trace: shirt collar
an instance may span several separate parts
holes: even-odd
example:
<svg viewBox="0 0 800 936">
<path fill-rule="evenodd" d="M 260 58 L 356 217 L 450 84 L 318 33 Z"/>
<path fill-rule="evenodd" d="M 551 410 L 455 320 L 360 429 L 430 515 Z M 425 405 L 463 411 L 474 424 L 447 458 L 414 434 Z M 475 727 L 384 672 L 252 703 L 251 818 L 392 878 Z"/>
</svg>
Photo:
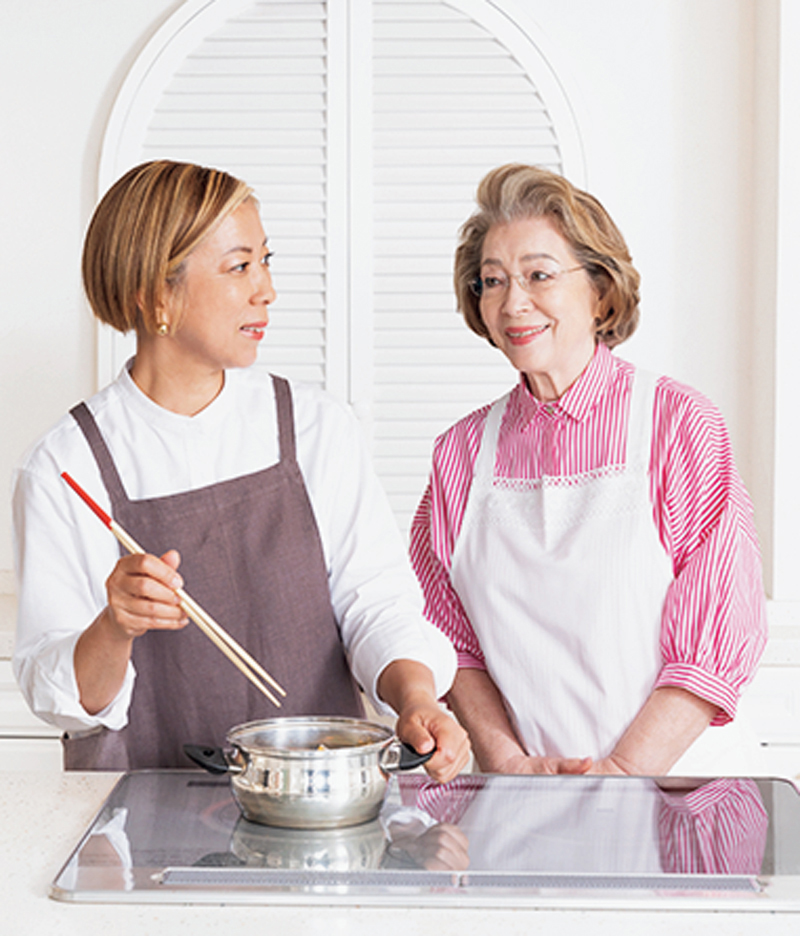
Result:
<svg viewBox="0 0 800 936">
<path fill-rule="evenodd" d="M 606 345 L 598 343 L 589 365 L 570 388 L 557 400 L 544 403 L 533 396 L 528 387 L 524 375 L 520 374 L 519 383 L 510 400 L 508 414 L 510 428 L 522 428 L 528 426 L 538 414 L 544 412 L 549 414 L 560 413 L 580 422 L 586 418 L 610 385 L 614 372 L 615 359 Z"/>
<path fill-rule="evenodd" d="M 132 358 L 125 363 L 119 376 L 116 385 L 128 404 L 135 408 L 145 418 L 163 431 L 181 433 L 211 431 L 227 418 L 235 404 L 236 388 L 238 376 L 236 371 L 226 371 L 224 384 L 218 396 L 198 414 L 189 416 L 172 412 L 162 407 L 149 398 L 136 384 L 130 374 L 134 359 Z"/>
</svg>

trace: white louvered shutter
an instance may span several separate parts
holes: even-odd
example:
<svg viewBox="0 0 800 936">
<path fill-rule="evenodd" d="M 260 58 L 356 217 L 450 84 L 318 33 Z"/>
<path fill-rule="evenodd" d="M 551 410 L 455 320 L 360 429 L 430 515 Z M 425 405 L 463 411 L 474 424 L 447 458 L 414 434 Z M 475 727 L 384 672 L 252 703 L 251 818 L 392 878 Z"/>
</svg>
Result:
<svg viewBox="0 0 800 936">
<path fill-rule="evenodd" d="M 326 80 L 326 23 L 323 3 L 288 2 L 251 4 L 216 30 L 180 66 L 153 115 L 142 150 L 143 159 L 170 157 L 221 167 L 255 187 L 270 245 L 276 253 L 272 263 L 280 299 L 271 310 L 270 339 L 260 360 L 274 370 L 297 379 L 325 385 Z"/>
<path fill-rule="evenodd" d="M 431 440 L 460 416 L 504 393 L 517 377 L 501 354 L 469 331 L 455 311 L 452 281 L 453 253 L 458 229 L 472 211 L 477 182 L 491 167 L 510 161 L 534 162 L 558 171 L 563 167 L 553 122 L 527 72 L 495 35 L 456 5 L 440 2 L 376 2 L 374 6 L 373 66 L 374 70 L 374 243 L 375 265 L 373 418 L 375 460 L 402 526 L 406 527 L 420 497 L 430 461 Z"/>
<path fill-rule="evenodd" d="M 433 437 L 459 417 L 507 390 L 516 376 L 500 353 L 469 332 L 453 308 L 452 259 L 458 228 L 472 210 L 475 186 L 489 168 L 508 161 L 532 162 L 565 172 L 582 183 L 580 144 L 564 93 L 532 37 L 531 27 L 486 0 L 283 0 L 191 0 L 163 27 L 132 72 L 116 106 L 104 149 L 102 189 L 135 162 L 163 156 L 222 167 L 255 186 L 274 257 L 273 270 L 278 296 L 257 365 L 324 387 L 352 403 L 372 444 L 376 465 L 404 531 L 425 486 Z M 100 377 L 110 379 L 131 350 L 131 342 L 105 336 L 100 345 Z"/>
<path fill-rule="evenodd" d="M 298 380 L 326 386 L 327 342 L 336 340 L 326 332 L 329 322 L 326 288 L 327 175 L 328 147 L 326 138 L 328 80 L 327 25 L 325 3 L 297 1 L 249 3 L 236 2 L 193 4 L 195 20 L 214 14 L 209 33 L 174 64 L 174 70 L 162 87 L 145 89 L 154 100 L 138 142 L 127 155 L 127 164 L 155 158 L 174 158 L 223 168 L 255 187 L 271 249 L 275 250 L 272 266 L 280 297 L 270 311 L 269 341 L 260 350 L 259 364 Z M 114 167 L 105 183 L 109 184 L 125 167 Z M 221 7 L 229 14 L 218 23 Z M 118 370 L 121 354 L 117 354 L 113 366 Z"/>
</svg>

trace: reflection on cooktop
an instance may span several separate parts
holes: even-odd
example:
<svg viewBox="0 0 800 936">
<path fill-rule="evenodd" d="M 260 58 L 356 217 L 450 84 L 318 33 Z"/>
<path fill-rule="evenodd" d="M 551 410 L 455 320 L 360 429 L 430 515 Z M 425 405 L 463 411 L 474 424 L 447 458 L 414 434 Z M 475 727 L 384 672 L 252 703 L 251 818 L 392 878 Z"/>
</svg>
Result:
<svg viewBox="0 0 800 936">
<path fill-rule="evenodd" d="M 393 779 L 379 819 L 363 825 L 331 830 L 294 830 L 246 822 L 232 798 L 227 782 L 180 771 L 141 771 L 123 777 L 54 886 L 57 896 L 115 891 L 133 894 L 160 889 L 160 900 L 171 888 L 185 897 L 192 888 L 231 891 L 244 888 L 288 896 L 306 892 L 391 894 L 404 887 L 439 894 L 511 889 L 517 894 L 545 894 L 578 889 L 700 894 L 763 891 L 767 878 L 800 876 L 800 796 L 787 781 L 738 778 L 695 780 L 613 777 L 527 777 L 465 774 L 441 786 L 416 773 Z"/>
</svg>

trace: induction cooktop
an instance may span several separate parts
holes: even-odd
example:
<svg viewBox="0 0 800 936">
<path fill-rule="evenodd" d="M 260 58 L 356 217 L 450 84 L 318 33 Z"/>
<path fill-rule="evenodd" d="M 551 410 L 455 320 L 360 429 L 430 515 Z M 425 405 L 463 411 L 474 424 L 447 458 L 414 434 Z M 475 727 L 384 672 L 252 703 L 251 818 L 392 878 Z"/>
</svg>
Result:
<svg viewBox="0 0 800 936">
<path fill-rule="evenodd" d="M 119 781 L 51 886 L 51 896 L 60 900 L 106 902 L 458 905 L 462 906 L 615 907 L 761 910 L 800 909 L 800 794 L 790 782 L 777 779 L 722 778 L 707 779 L 558 776 L 463 775 L 442 786 L 417 773 L 392 779 L 380 816 L 370 823 L 336 830 L 289 830 L 246 822 L 231 795 L 228 780 L 195 771 L 154 771 L 128 772 Z"/>
</svg>

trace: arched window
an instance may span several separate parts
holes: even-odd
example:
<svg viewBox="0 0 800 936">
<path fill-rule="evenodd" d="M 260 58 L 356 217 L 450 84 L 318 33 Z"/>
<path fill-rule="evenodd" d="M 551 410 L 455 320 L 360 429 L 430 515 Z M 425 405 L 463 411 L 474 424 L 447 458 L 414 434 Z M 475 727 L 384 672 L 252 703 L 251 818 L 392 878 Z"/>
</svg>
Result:
<svg viewBox="0 0 800 936">
<path fill-rule="evenodd" d="M 472 209 L 475 186 L 488 168 L 519 160 L 548 166 L 582 185 L 585 171 L 579 135 L 567 98 L 542 49 L 535 25 L 490 0 L 190 0 L 163 26 L 134 65 L 116 101 L 104 143 L 100 176 L 101 191 L 130 166 L 153 157 L 184 159 L 223 168 L 255 186 L 270 243 L 277 296 L 258 366 L 322 386 L 353 405 L 371 441 L 376 465 L 404 530 L 423 490 L 433 438 L 457 418 L 505 391 L 516 378 L 503 356 L 468 331 L 455 310 L 451 281 L 452 257 L 458 229 Z M 100 382 L 111 380 L 133 348 L 131 339 L 103 329 L 99 343 Z"/>
</svg>

